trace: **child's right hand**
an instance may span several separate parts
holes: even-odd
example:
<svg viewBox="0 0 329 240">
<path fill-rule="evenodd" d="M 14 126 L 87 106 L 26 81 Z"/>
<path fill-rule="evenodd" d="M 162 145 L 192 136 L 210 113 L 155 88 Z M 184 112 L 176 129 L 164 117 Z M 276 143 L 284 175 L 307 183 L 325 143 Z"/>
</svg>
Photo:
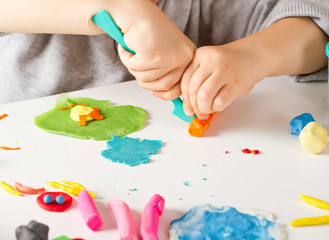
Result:
<svg viewBox="0 0 329 240">
<path fill-rule="evenodd" d="M 157 92 L 161 92 L 163 98 L 169 100 L 177 97 L 181 95 L 180 82 L 182 76 L 186 68 L 193 58 L 193 54 L 196 47 L 169 19 L 159 8 L 149 2 L 145 3 L 144 10 L 148 9 L 139 20 L 136 20 L 127 30 L 123 29 L 125 41 L 128 47 L 136 52 L 135 56 L 119 46 L 119 55 L 123 63 L 134 77 L 142 88 Z"/>
</svg>

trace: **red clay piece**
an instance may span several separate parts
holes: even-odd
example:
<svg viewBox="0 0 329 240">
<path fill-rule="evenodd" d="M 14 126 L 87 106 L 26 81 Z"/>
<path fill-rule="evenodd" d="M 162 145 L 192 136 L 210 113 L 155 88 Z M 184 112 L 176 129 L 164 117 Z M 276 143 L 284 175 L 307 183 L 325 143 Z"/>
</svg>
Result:
<svg viewBox="0 0 329 240">
<path fill-rule="evenodd" d="M 253 150 L 252 153 L 256 155 L 260 153 L 260 151 L 258 150 Z"/>
<path fill-rule="evenodd" d="M 70 195 L 64 192 L 47 192 L 43 193 L 37 197 L 37 202 L 40 207 L 48 211 L 60 212 L 65 210 L 71 206 L 73 199 Z M 45 203 L 43 200 L 44 196 L 48 194 L 55 200 L 52 203 Z M 59 204 L 55 202 L 56 197 L 58 196 L 61 195 L 64 197 L 65 201 L 63 204 Z"/>
<path fill-rule="evenodd" d="M 250 149 L 246 148 L 241 150 L 243 153 L 250 154 L 252 151 Z"/>
</svg>

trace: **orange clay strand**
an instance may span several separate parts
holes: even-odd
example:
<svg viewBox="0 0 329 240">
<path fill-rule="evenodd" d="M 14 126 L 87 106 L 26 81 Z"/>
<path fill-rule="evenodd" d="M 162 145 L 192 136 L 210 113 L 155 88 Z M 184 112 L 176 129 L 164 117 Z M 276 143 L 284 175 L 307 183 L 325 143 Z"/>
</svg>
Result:
<svg viewBox="0 0 329 240">
<path fill-rule="evenodd" d="M 71 108 L 75 106 L 76 106 L 76 104 L 72 104 L 70 105 L 65 107 L 59 108 L 59 110 L 63 110 Z M 80 104 L 78 105 L 84 106 L 88 106 L 88 104 Z"/>
<path fill-rule="evenodd" d="M 79 115 L 79 126 L 86 126 L 86 120 L 87 122 L 86 118 L 87 120 L 87 115 Z"/>
<path fill-rule="evenodd" d="M 63 110 L 68 109 L 74 106 L 76 106 L 76 104 L 72 104 L 70 105 L 65 107 L 59 108 L 59 110 Z"/>
<path fill-rule="evenodd" d="M 103 115 L 100 114 L 99 109 L 100 108 L 93 108 L 93 112 L 92 110 L 88 115 L 90 117 L 97 120 L 102 120 L 104 118 Z"/>
<path fill-rule="evenodd" d="M 13 148 L 4 146 L 0 146 L 1 149 L 6 150 L 18 150 L 21 148 L 19 147 Z"/>
<path fill-rule="evenodd" d="M 4 114 L 0 116 L 0 119 L 2 119 L 8 116 L 7 114 Z"/>
</svg>

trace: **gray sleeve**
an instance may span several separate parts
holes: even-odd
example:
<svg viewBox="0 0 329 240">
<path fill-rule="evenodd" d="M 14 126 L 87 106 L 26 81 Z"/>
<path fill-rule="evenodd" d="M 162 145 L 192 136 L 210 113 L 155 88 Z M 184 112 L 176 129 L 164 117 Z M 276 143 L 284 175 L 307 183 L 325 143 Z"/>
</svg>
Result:
<svg viewBox="0 0 329 240">
<path fill-rule="evenodd" d="M 248 26 L 247 33 L 248 35 L 262 30 L 268 27 L 277 21 L 284 18 L 289 17 L 310 17 L 318 26 L 323 32 L 329 36 L 329 0 L 260 0 L 256 5 Z M 317 72 L 311 74 L 301 75 L 293 75 L 292 77 L 297 81 L 303 82 L 312 81 L 327 80 L 328 76 L 328 72 L 327 67 Z"/>
<path fill-rule="evenodd" d="M 0 37 L 8 35 L 8 33 L 2 32 L 0 32 Z"/>
</svg>

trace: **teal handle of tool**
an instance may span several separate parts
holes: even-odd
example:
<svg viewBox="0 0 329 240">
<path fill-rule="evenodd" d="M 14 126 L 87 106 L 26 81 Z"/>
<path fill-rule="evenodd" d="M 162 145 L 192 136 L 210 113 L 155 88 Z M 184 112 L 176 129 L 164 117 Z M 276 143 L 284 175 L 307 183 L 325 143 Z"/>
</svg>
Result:
<svg viewBox="0 0 329 240">
<path fill-rule="evenodd" d="M 121 31 L 116 24 L 112 18 L 105 10 L 101 10 L 92 17 L 92 21 L 109 35 L 125 49 L 131 53 L 135 55 L 137 53 L 136 52 L 130 49 L 126 44 L 124 40 L 124 37 Z M 191 116 L 193 117 L 188 116 L 184 113 L 182 100 L 178 97 L 178 98 L 171 100 L 174 105 L 174 109 L 172 113 L 181 119 L 187 122 L 191 122 L 197 116 Z"/>
<path fill-rule="evenodd" d="M 183 102 L 179 96 L 178 98 L 171 100 L 174 105 L 174 109 L 172 111 L 173 114 L 182 120 L 189 123 L 195 118 L 196 118 L 196 115 L 192 116 L 187 116 L 184 111 L 183 106 Z"/>
<path fill-rule="evenodd" d="M 116 24 L 112 18 L 105 10 L 101 10 L 96 14 L 92 17 L 92 21 L 99 27 L 103 30 L 108 34 L 125 49 L 131 53 L 135 55 L 137 53 L 136 52 L 130 49 L 126 44 L 124 40 L 124 37 L 121 31 Z"/>
</svg>

